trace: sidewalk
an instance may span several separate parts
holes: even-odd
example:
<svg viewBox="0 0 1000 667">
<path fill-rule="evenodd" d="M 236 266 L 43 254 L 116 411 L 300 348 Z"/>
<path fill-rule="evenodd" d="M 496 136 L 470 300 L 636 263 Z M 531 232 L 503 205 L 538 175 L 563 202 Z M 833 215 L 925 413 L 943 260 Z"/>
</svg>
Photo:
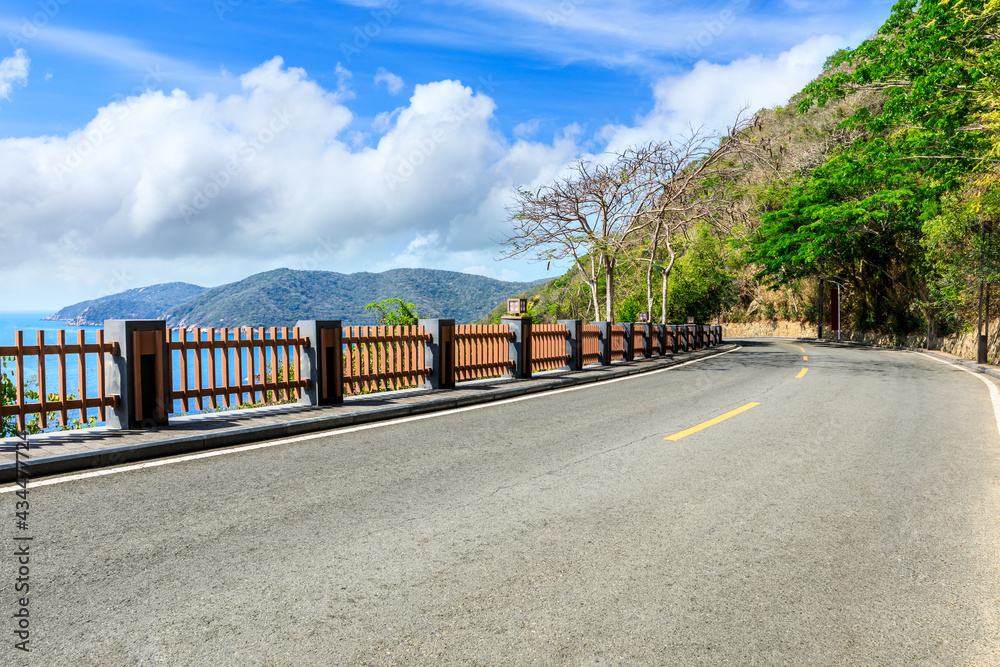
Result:
<svg viewBox="0 0 1000 667">
<path fill-rule="evenodd" d="M 591 366 L 579 372 L 553 371 L 536 373 L 530 380 L 489 380 L 466 382 L 451 390 L 415 389 L 349 397 L 339 406 L 317 407 L 278 406 L 218 412 L 171 418 L 169 427 L 154 430 L 128 431 L 99 428 L 57 432 L 30 436 L 30 475 L 34 477 L 105 467 L 155 458 L 275 439 L 501 400 L 523 395 L 632 375 L 677 365 L 694 359 L 712 356 L 734 349 L 736 344 L 724 344 L 713 348 L 687 353 L 616 363 L 610 367 Z M 15 440 L 7 438 L 0 445 L 0 484 L 15 481 Z"/>
</svg>

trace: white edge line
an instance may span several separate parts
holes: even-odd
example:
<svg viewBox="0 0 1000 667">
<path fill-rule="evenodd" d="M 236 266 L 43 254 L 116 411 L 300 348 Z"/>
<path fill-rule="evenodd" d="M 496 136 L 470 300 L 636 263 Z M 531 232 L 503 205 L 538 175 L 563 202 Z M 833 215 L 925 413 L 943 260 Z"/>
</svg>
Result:
<svg viewBox="0 0 1000 667">
<path fill-rule="evenodd" d="M 992 403 L 997 426 L 998 434 L 1000 434 L 1000 390 L 997 385 L 984 377 L 983 375 L 961 365 L 947 361 L 938 357 L 921 352 L 918 352 L 922 357 L 933 360 L 951 367 L 961 370 L 970 374 L 982 381 L 988 387 Z"/>
<path fill-rule="evenodd" d="M 673 370 L 740 350 L 741 345 L 733 349 L 713 355 L 699 358 L 661 369 L 560 389 L 535 393 L 523 396 L 409 417 L 338 429 L 329 430 L 303 436 L 217 450 L 100 470 L 57 477 L 29 483 L 28 489 L 115 474 L 146 469 L 177 463 L 267 448 L 372 429 L 397 425 L 421 420 L 445 416 L 569 392 L 601 386 L 627 380 L 635 379 Z M 22 487 L 15 485 L 0 488 L 0 494 L 15 492 Z"/>
</svg>

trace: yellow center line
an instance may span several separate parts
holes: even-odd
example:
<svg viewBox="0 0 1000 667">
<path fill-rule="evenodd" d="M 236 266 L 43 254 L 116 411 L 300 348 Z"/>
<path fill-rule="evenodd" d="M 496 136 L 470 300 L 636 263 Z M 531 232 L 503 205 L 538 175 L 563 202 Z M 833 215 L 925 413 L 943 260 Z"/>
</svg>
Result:
<svg viewBox="0 0 1000 667">
<path fill-rule="evenodd" d="M 804 354 L 806 354 L 806 351 L 801 347 L 796 345 L 780 342 L 778 344 L 784 345 L 797 348 L 799 350 Z"/>
<path fill-rule="evenodd" d="M 808 356 L 803 355 L 805 356 L 803 356 L 803 361 L 808 361 Z"/>
<path fill-rule="evenodd" d="M 803 378 L 806 374 L 808 370 L 808 368 L 803 368 L 798 374 L 795 379 L 798 379 Z"/>
<path fill-rule="evenodd" d="M 753 402 L 703 423 L 665 438 L 664 440 L 676 441 L 687 436 L 719 423 L 739 414 L 759 405 L 757 402 Z"/>
</svg>

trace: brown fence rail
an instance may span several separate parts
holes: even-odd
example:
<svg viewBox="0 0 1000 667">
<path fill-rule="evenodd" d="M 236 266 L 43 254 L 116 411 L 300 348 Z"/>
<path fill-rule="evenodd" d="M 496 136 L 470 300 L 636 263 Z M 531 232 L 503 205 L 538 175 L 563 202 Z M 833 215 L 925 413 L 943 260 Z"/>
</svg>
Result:
<svg viewBox="0 0 1000 667">
<path fill-rule="evenodd" d="M 600 327 L 596 325 L 584 325 L 582 328 L 582 338 L 580 344 L 582 359 L 582 365 L 586 365 L 600 363 Z"/>
<path fill-rule="evenodd" d="M 172 355 L 177 354 L 179 377 L 174 377 L 170 405 L 171 413 L 174 400 L 182 401 L 182 412 L 191 411 L 190 401 L 194 400 L 197 410 L 204 410 L 206 405 L 212 408 L 295 400 L 301 395 L 301 389 L 308 385 L 308 380 L 298 378 L 298 371 L 301 367 L 301 349 L 309 344 L 300 334 L 299 329 L 258 327 L 227 329 L 203 328 L 168 330 L 168 347 Z"/>
<path fill-rule="evenodd" d="M 651 338 L 650 347 L 651 354 L 655 356 L 663 354 L 661 332 L 661 325 L 650 325 L 650 334 Z"/>
<path fill-rule="evenodd" d="M 344 395 L 355 395 L 413 387 L 424 383 L 426 377 L 433 369 L 425 367 L 424 354 L 424 343 L 432 338 L 420 326 L 402 326 L 390 327 L 380 326 L 376 327 L 344 327 L 342 340 L 344 347 L 343 379 Z"/>
<path fill-rule="evenodd" d="M 563 368 L 568 366 L 570 358 L 566 353 L 566 339 L 571 335 L 566 326 L 559 324 L 538 324 L 531 327 L 531 371 L 539 371 Z"/>
<path fill-rule="evenodd" d="M 624 360 L 625 356 L 625 338 L 626 334 L 624 326 L 619 325 L 615 325 L 611 327 L 611 360 Z"/>
<path fill-rule="evenodd" d="M 461 381 L 497 377 L 511 372 L 512 364 L 509 354 L 509 341 L 515 334 L 505 325 L 460 325 L 455 327 L 454 340 L 455 381 Z"/>
<path fill-rule="evenodd" d="M 46 344 L 44 331 L 38 330 L 36 345 L 24 345 L 23 331 L 15 331 L 15 346 L 0 346 L 0 356 L 13 358 L 15 366 L 13 383 L 16 393 L 15 404 L 0 406 L 0 417 L 16 416 L 18 430 L 25 430 L 27 415 L 39 415 L 38 423 L 41 428 L 48 428 L 49 414 L 57 412 L 61 426 L 67 426 L 70 411 L 79 411 L 81 424 L 87 424 L 87 409 L 97 408 L 99 421 L 106 421 L 106 407 L 117 407 L 119 396 L 108 394 L 105 382 L 105 354 L 119 355 L 118 343 L 105 343 L 103 330 L 97 331 L 97 342 L 85 343 L 85 330 L 78 330 L 76 343 L 66 344 L 66 330 L 57 331 L 57 344 Z M 37 357 L 37 402 L 27 402 L 25 386 L 25 357 Z M 97 397 L 87 397 L 86 354 L 96 354 L 97 374 Z M 58 391 L 53 393 L 56 397 L 51 399 L 46 376 L 46 360 L 47 356 L 55 356 L 58 370 Z M 74 396 L 67 391 L 67 362 L 68 358 L 76 358 L 78 369 L 78 395 Z"/>
<path fill-rule="evenodd" d="M 638 358 L 643 356 L 644 352 L 644 329 L 642 325 L 638 324 L 634 324 L 632 334 L 632 343 L 633 357 Z"/>
</svg>

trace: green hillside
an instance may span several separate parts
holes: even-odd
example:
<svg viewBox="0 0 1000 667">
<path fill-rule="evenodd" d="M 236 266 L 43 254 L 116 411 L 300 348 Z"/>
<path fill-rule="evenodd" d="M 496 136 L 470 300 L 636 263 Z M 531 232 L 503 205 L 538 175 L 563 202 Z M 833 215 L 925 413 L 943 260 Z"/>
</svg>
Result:
<svg viewBox="0 0 1000 667">
<path fill-rule="evenodd" d="M 141 318 L 146 319 L 167 319 L 170 326 L 290 326 L 302 319 L 339 319 L 352 326 L 375 324 L 374 319 L 364 308 L 368 303 L 395 297 L 414 303 L 420 317 L 448 317 L 465 324 L 480 319 L 500 301 L 544 282 L 522 283 L 506 282 L 472 274 L 426 269 L 397 269 L 380 273 L 341 274 L 332 272 L 278 269 L 254 275 L 237 282 L 209 289 L 191 285 L 186 298 L 178 298 L 183 291 L 178 288 L 171 292 L 163 285 L 134 290 L 65 308 L 49 319 L 74 318 L 74 324 L 101 325 L 105 319 Z M 154 293 L 178 297 L 171 303 L 147 298 Z M 145 296 L 149 303 L 140 301 L 136 294 Z"/>
<path fill-rule="evenodd" d="M 44 319 L 54 321 L 62 321 L 71 326 L 102 326 L 105 319 L 162 319 L 175 307 L 205 292 L 208 288 L 186 283 L 175 282 L 132 289 L 112 295 L 82 302 L 66 307 Z"/>
</svg>

